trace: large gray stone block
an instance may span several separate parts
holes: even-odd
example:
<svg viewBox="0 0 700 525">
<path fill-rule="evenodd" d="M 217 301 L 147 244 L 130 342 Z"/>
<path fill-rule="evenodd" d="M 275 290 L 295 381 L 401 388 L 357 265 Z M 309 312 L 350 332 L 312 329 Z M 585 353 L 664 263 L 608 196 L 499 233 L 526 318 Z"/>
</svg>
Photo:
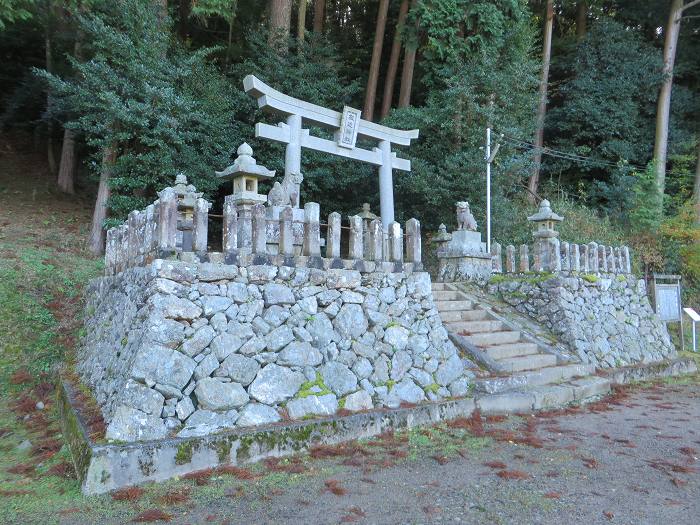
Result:
<svg viewBox="0 0 700 525">
<path fill-rule="evenodd" d="M 303 374 L 275 364 L 268 364 L 260 370 L 248 390 L 251 396 L 262 403 L 272 405 L 280 403 L 294 396 L 306 379 Z"/>
<path fill-rule="evenodd" d="M 239 383 L 224 383 L 216 379 L 207 377 L 198 382 L 194 392 L 196 396 L 199 407 L 207 410 L 218 411 L 224 411 L 240 407 L 248 403 L 249 397 L 244 388 Z"/>
</svg>

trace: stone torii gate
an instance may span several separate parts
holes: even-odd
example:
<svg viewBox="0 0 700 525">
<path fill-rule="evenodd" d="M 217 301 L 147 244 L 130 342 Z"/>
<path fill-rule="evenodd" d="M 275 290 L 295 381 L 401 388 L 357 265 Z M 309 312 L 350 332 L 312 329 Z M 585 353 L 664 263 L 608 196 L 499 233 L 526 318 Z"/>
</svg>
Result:
<svg viewBox="0 0 700 525">
<path fill-rule="evenodd" d="M 384 231 L 394 220 L 394 208 L 392 170 L 410 171 L 411 165 L 409 160 L 397 157 L 391 150 L 391 144 L 410 145 L 411 140 L 418 137 L 419 130 L 399 130 L 380 125 L 360 118 L 361 111 L 345 106 L 342 113 L 291 97 L 272 88 L 253 75 L 249 75 L 244 78 L 244 88 L 247 93 L 256 98 L 260 108 L 269 108 L 286 115 L 286 123 L 280 123 L 276 126 L 263 123 L 255 123 L 255 136 L 286 143 L 285 164 L 285 176 L 301 175 L 301 147 L 307 148 L 369 163 L 379 167 L 380 211 Z M 302 118 L 334 131 L 335 141 L 309 135 L 309 130 L 302 127 Z M 378 146 L 371 150 L 355 147 L 357 136 L 378 140 Z"/>
</svg>

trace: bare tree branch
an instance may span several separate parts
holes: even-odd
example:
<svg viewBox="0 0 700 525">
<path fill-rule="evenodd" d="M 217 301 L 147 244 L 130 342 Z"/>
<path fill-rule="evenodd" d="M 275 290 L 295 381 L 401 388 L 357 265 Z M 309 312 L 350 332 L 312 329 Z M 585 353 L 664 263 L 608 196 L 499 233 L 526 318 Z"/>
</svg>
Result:
<svg viewBox="0 0 700 525">
<path fill-rule="evenodd" d="M 696 5 L 700 4 L 700 0 L 692 0 L 692 1 L 682 7 L 680 11 L 681 13 L 687 9 L 688 9 Z"/>
</svg>

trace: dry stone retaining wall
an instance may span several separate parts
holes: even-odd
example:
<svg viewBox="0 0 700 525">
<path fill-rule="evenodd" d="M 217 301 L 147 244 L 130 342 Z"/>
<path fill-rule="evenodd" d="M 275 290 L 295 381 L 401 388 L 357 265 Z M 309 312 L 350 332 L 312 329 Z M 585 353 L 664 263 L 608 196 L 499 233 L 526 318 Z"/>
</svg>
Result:
<svg viewBox="0 0 700 525">
<path fill-rule="evenodd" d="M 286 416 L 294 419 L 332 414 L 342 408 L 353 411 L 466 395 L 472 374 L 466 370 L 443 326 L 433 302 L 429 274 L 421 272 L 369 273 L 343 269 L 329 270 L 267 265 L 241 267 L 232 265 L 156 260 L 151 264 L 95 280 L 88 291 L 87 332 L 78 361 L 78 372 L 94 393 L 106 419 L 108 439 L 130 441 L 161 438 L 173 433 L 179 436 L 203 435 L 226 428 L 272 423 Z"/>
<path fill-rule="evenodd" d="M 591 363 L 603 368 L 618 367 L 638 363 L 648 363 L 676 357 L 676 351 L 670 340 L 666 327 L 653 311 L 646 295 L 645 282 L 629 274 L 536 275 L 505 276 L 494 276 L 487 287 L 489 293 L 500 295 L 508 304 L 547 327 L 585 363 Z"/>
</svg>

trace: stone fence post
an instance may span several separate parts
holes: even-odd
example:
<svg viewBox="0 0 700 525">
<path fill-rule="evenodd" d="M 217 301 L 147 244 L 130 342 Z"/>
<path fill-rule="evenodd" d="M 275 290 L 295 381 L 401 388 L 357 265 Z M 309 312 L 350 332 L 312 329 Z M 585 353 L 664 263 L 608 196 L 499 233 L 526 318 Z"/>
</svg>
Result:
<svg viewBox="0 0 700 525">
<path fill-rule="evenodd" d="M 574 272 L 579 272 L 581 268 L 580 263 L 580 248 L 578 244 L 572 244 L 570 248 L 571 259 L 570 270 Z"/>
<path fill-rule="evenodd" d="M 143 248 L 144 262 L 149 263 L 152 259 L 156 234 L 156 207 L 153 203 L 146 207 L 144 215 L 144 233 Z"/>
<path fill-rule="evenodd" d="M 293 210 L 291 206 L 287 206 L 280 212 L 279 219 L 279 254 L 288 257 L 294 255 L 293 216 Z"/>
<path fill-rule="evenodd" d="M 493 272 L 498 273 L 502 273 L 503 269 L 502 256 L 502 248 L 500 243 L 494 243 L 491 248 L 492 266 Z"/>
<path fill-rule="evenodd" d="M 520 246 L 519 253 L 519 272 L 526 273 L 530 271 L 529 250 L 529 246 L 525 244 Z"/>
<path fill-rule="evenodd" d="M 212 204 L 202 198 L 197 198 L 195 201 L 193 213 L 193 239 L 192 243 L 193 251 L 200 257 L 205 256 L 207 252 L 208 236 L 208 214 Z"/>
<path fill-rule="evenodd" d="M 599 266 L 598 245 L 594 242 L 590 242 L 588 245 L 588 258 L 587 271 L 593 273 L 599 273 Z"/>
<path fill-rule="evenodd" d="M 362 260 L 364 255 L 363 252 L 363 227 L 362 218 L 357 215 L 349 216 L 349 224 L 350 228 L 349 239 L 349 251 L 348 258 L 354 260 Z"/>
<path fill-rule="evenodd" d="M 224 260 L 226 264 L 236 264 L 238 252 L 238 213 L 233 195 L 226 195 L 223 207 L 223 235 L 222 244 L 224 256 Z"/>
<path fill-rule="evenodd" d="M 392 222 L 389 226 L 388 252 L 389 250 L 388 259 L 392 262 L 403 262 L 403 233 L 400 224 L 397 222 Z"/>
<path fill-rule="evenodd" d="M 422 259 L 421 238 L 420 223 L 416 218 L 412 218 L 407 221 L 405 227 L 406 243 L 406 258 L 407 262 L 416 263 L 421 263 Z"/>
<path fill-rule="evenodd" d="M 383 230 L 381 222 L 376 219 L 370 221 L 368 235 L 369 233 L 369 252 L 367 255 L 369 260 L 378 262 L 383 260 Z"/>
<path fill-rule="evenodd" d="M 303 255 L 307 256 L 316 257 L 320 256 L 320 207 L 318 203 L 309 202 L 304 205 L 304 227 L 303 250 Z"/>
<path fill-rule="evenodd" d="M 567 242 L 561 242 L 561 270 L 565 272 L 571 272 L 571 261 L 570 244 Z"/>
<path fill-rule="evenodd" d="M 328 217 L 328 224 L 326 236 L 326 258 L 340 258 L 341 226 L 341 215 L 336 212 L 331 212 Z"/>
<path fill-rule="evenodd" d="M 630 274 L 631 272 L 631 258 L 629 249 L 626 245 L 621 248 L 622 253 L 622 257 L 624 262 L 624 269 L 625 273 Z"/>
<path fill-rule="evenodd" d="M 607 259 L 606 254 L 606 247 L 603 245 L 599 245 L 598 248 L 597 261 L 598 259 L 598 271 L 602 273 L 607 273 L 608 269 Z"/>
<path fill-rule="evenodd" d="M 266 223 L 266 210 L 263 204 L 258 203 L 253 206 L 252 211 L 252 253 L 256 255 L 267 255 Z"/>
<path fill-rule="evenodd" d="M 177 229 L 177 194 L 173 188 L 166 188 L 159 193 L 160 208 L 159 213 L 158 242 L 158 257 L 163 258 L 172 256 L 176 251 Z"/>
<path fill-rule="evenodd" d="M 506 273 L 516 273 L 515 247 L 512 245 L 508 245 L 506 248 Z"/>
</svg>

